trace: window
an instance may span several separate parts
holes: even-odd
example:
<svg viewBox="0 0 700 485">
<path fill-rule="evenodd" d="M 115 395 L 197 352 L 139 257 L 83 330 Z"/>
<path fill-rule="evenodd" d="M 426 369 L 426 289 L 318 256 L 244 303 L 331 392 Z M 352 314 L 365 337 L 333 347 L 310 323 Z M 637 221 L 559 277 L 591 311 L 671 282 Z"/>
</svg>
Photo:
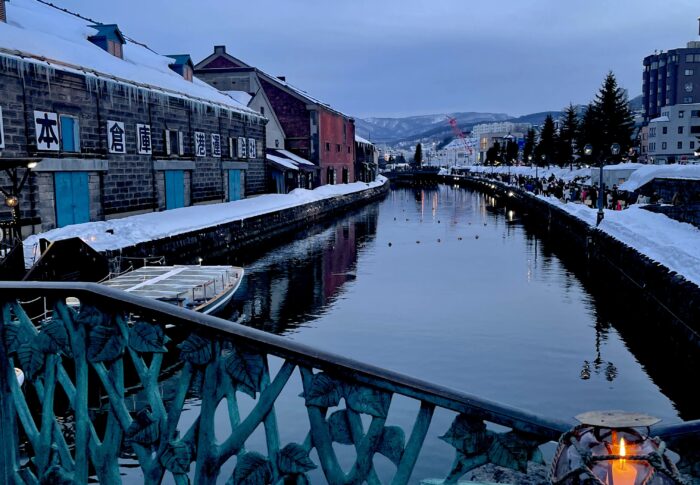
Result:
<svg viewBox="0 0 700 485">
<path fill-rule="evenodd" d="M 689 141 L 689 147 L 690 149 L 694 149 L 695 147 L 695 141 Z"/>
<path fill-rule="evenodd" d="M 649 150 L 651 151 L 655 151 L 655 143 L 653 142 L 651 143 L 649 143 Z"/>
<path fill-rule="evenodd" d="M 700 134 L 700 125 L 696 126 L 691 126 L 690 131 L 691 134 Z"/>
<path fill-rule="evenodd" d="M 339 152 L 341 151 L 341 146 L 340 144 L 336 144 L 336 152 L 340 153 Z"/>
<path fill-rule="evenodd" d="M 262 107 L 261 105 L 260 110 L 261 115 L 263 115 L 264 117 L 265 113 L 265 109 L 263 105 Z"/>
<path fill-rule="evenodd" d="M 688 96 L 683 98 L 683 103 L 684 103 L 688 104 L 693 103 L 693 98 L 692 96 Z"/>
<path fill-rule="evenodd" d="M 237 139 L 233 137 L 228 137 L 228 148 L 229 158 L 232 159 L 236 158 L 237 153 L 236 146 Z"/>
<path fill-rule="evenodd" d="M 79 121 L 77 117 L 66 115 L 59 115 L 61 143 L 62 152 L 80 152 L 79 126 Z"/>
<path fill-rule="evenodd" d="M 349 145 L 347 148 L 347 153 L 350 154 L 351 152 L 351 148 Z"/>
<path fill-rule="evenodd" d="M 668 127 L 664 127 L 666 126 L 662 127 L 662 134 L 664 134 L 664 135 L 668 133 Z"/>
<path fill-rule="evenodd" d="M 686 54 L 685 58 L 686 62 L 691 63 L 695 61 L 693 61 L 694 57 L 693 54 Z"/>
<path fill-rule="evenodd" d="M 656 127 L 651 127 L 649 130 L 649 137 L 655 137 L 656 135 Z"/>
<path fill-rule="evenodd" d="M 694 62 L 700 62 L 700 54 L 694 54 Z"/>
<path fill-rule="evenodd" d="M 658 68 L 658 62 L 652 62 L 651 65 L 651 69 L 654 70 Z"/>
<path fill-rule="evenodd" d="M 685 112 L 684 110 L 680 110 L 678 113 L 678 118 L 684 118 L 684 114 Z"/>
<path fill-rule="evenodd" d="M 683 126 L 678 126 L 678 134 L 683 134 L 684 128 Z"/>
<path fill-rule="evenodd" d="M 330 151 L 330 143 L 328 142 L 326 142 L 326 151 Z"/>
<path fill-rule="evenodd" d="M 691 117 L 695 118 L 700 117 L 700 110 L 692 110 L 691 113 Z"/>
<path fill-rule="evenodd" d="M 0 107 L 0 149 L 4 149 L 5 147 L 4 135 L 4 131 L 2 113 L 2 107 Z"/>
<path fill-rule="evenodd" d="M 678 150 L 682 150 L 682 145 L 683 145 L 682 141 L 678 141 L 677 144 L 677 148 Z"/>
<path fill-rule="evenodd" d="M 165 149 L 166 155 L 184 155 L 184 133 L 174 130 L 166 129 L 164 133 L 165 135 Z"/>
<path fill-rule="evenodd" d="M 690 76 L 694 75 L 694 69 L 686 69 L 685 68 L 684 73 L 686 76 Z"/>
<path fill-rule="evenodd" d="M 662 142 L 661 147 L 662 150 L 666 150 L 667 148 L 667 142 Z"/>
</svg>

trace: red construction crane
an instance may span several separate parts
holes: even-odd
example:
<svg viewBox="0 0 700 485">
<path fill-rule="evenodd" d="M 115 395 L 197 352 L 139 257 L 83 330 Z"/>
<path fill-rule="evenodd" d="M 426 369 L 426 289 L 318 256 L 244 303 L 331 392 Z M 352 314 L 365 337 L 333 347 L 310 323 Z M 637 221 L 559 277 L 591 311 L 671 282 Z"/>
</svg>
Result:
<svg viewBox="0 0 700 485">
<path fill-rule="evenodd" d="M 472 150 L 464 134 L 460 128 L 459 128 L 457 120 L 454 117 L 446 116 L 455 136 L 461 140 L 464 145 L 465 151 L 467 158 L 472 154 Z"/>
</svg>

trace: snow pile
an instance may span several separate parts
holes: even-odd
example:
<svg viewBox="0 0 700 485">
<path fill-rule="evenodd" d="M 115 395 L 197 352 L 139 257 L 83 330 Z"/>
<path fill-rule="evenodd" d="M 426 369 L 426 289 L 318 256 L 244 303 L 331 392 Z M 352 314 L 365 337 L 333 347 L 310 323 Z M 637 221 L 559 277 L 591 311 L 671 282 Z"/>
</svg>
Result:
<svg viewBox="0 0 700 485">
<path fill-rule="evenodd" d="M 696 180 L 700 180 L 700 165 L 687 165 L 672 164 L 668 165 L 645 165 L 633 172 L 627 181 L 620 185 L 620 190 L 630 191 L 634 191 L 656 178 L 685 179 Z"/>
<path fill-rule="evenodd" d="M 29 62 L 41 65 L 50 69 L 63 69 L 73 72 L 84 73 L 88 78 L 95 77 L 108 81 L 110 76 L 118 77 L 117 82 L 143 84 L 166 90 L 171 94 L 221 105 L 231 110 L 260 118 L 258 113 L 242 105 L 230 97 L 196 78 L 189 82 L 169 68 L 174 59 L 155 53 L 142 45 L 128 41 L 123 47 L 123 59 L 119 59 L 90 42 L 87 38 L 97 34 L 97 30 L 88 26 L 92 23 L 33 0 L 14 0 L 7 3 L 7 23 L 0 23 L 0 54 L 17 59 L 22 63 Z M 17 51 L 26 57 L 22 59 Z"/>
<path fill-rule="evenodd" d="M 41 238 L 53 241 L 75 237 L 79 237 L 97 251 L 114 250 L 144 242 L 177 235 L 235 221 L 242 221 L 248 218 L 338 196 L 350 194 L 384 185 L 388 180 L 380 175 L 375 182 L 367 183 L 357 182 L 352 184 L 324 185 L 313 190 L 297 189 L 287 194 L 268 194 L 232 202 L 210 205 L 195 206 L 150 213 L 107 221 L 93 222 L 68 226 L 28 237 L 24 242 L 24 246 L 27 263 L 31 265 L 36 258 L 36 249 Z"/>
<path fill-rule="evenodd" d="M 700 230 L 692 225 L 674 220 L 662 214 L 654 213 L 634 205 L 627 209 L 620 211 L 605 210 L 605 216 L 598 229 L 664 266 L 670 270 L 682 275 L 688 280 L 700 286 Z M 564 203 L 554 197 L 538 196 L 542 200 L 563 210 L 592 226 L 595 226 L 597 209 L 590 208 L 582 204 Z"/>
</svg>

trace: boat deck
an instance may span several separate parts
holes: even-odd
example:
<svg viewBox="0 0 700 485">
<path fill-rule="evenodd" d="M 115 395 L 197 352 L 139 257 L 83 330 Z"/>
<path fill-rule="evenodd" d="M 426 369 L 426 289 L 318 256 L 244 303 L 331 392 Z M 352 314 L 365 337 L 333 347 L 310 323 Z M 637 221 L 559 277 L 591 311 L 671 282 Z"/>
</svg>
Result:
<svg viewBox="0 0 700 485">
<path fill-rule="evenodd" d="M 169 301 L 173 301 L 192 306 L 216 297 L 230 288 L 237 286 L 243 274 L 243 268 L 228 266 L 195 266 L 180 265 L 176 266 L 145 266 L 101 283 L 107 286 L 148 298 Z"/>
</svg>

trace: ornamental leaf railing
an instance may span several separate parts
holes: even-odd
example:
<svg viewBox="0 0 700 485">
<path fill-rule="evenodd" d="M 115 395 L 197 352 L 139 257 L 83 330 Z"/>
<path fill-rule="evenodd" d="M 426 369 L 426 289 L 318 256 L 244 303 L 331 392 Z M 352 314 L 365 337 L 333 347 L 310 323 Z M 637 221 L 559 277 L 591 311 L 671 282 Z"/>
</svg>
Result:
<svg viewBox="0 0 700 485">
<path fill-rule="evenodd" d="M 382 455 L 394 466 L 391 484 L 407 484 L 423 447 L 436 407 L 454 414 L 453 422 L 440 439 L 454 448 L 455 458 L 451 469 L 445 470 L 445 483 L 455 483 L 470 470 L 489 463 L 526 473 L 530 462 L 543 462 L 540 445 L 558 438 L 572 423 L 545 419 L 479 398 L 315 349 L 271 334 L 91 283 L 0 283 L 0 425 L 3 433 L 0 475 L 4 483 L 87 483 L 89 479 L 110 483 L 122 483 L 121 461 L 127 449 L 137 462 L 143 482 L 263 484 L 270 483 L 309 483 L 308 472 L 318 468 L 326 482 L 334 484 L 382 483 L 375 468 L 375 455 Z M 308 422 L 306 439 L 283 444 L 274 404 L 292 378 L 300 379 L 303 392 L 298 398 L 299 407 L 305 406 Z M 664 429 L 670 440 L 690 460 L 680 463 L 687 473 L 697 466 L 697 423 Z M 413 399 L 417 409 L 410 429 L 387 424 L 393 397 Z M 194 421 L 183 424 L 181 420 L 188 396 L 194 394 L 201 400 Z M 246 449 L 246 443 L 258 429 L 264 434 L 267 455 Z M 354 449 L 354 460 L 346 473 L 336 452 L 339 443 Z M 215 416 L 220 405 L 225 411 L 231 432 L 221 439 Z M 176 385 L 166 400 L 161 383 L 164 366 L 176 370 L 166 373 Z M 253 403 L 245 416 L 239 401 L 243 395 Z M 269 362 L 272 357 L 283 361 L 274 376 Z M 20 387 L 14 368 L 22 369 L 26 382 Z M 129 400 L 136 388 L 141 396 L 138 405 Z M 100 401 L 107 401 L 100 416 L 93 411 Z M 221 468 L 236 461 L 226 477 Z"/>
</svg>

